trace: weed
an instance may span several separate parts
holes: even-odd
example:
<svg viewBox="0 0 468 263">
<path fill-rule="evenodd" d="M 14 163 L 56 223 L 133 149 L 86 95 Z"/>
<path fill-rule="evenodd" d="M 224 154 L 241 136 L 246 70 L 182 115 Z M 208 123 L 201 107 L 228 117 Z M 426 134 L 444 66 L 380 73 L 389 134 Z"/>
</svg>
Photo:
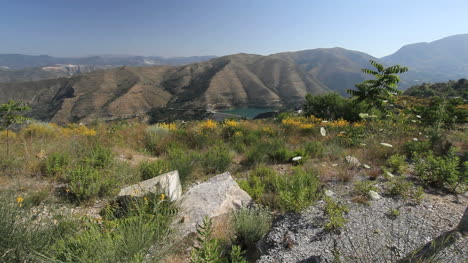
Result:
<svg viewBox="0 0 468 263">
<path fill-rule="evenodd" d="M 399 154 L 395 154 L 391 156 L 390 157 L 387 162 L 387 166 L 390 168 L 391 172 L 393 172 L 399 174 L 403 174 L 406 170 L 408 166 L 407 165 L 405 159 L 407 158 L 403 155 Z"/>
<path fill-rule="evenodd" d="M 139 165 L 139 172 L 142 180 L 146 180 L 160 175 L 166 173 L 170 171 L 170 164 L 168 161 L 161 159 L 151 162 L 144 162 Z"/>
<path fill-rule="evenodd" d="M 328 223 L 325 224 L 325 230 L 330 231 L 337 231 L 341 228 L 346 224 L 347 220 L 344 216 L 344 214 L 349 212 L 349 210 L 347 206 L 343 204 L 341 204 L 335 201 L 330 197 L 325 197 L 325 214 L 327 215 L 328 219 Z"/>
<path fill-rule="evenodd" d="M 243 208 L 234 213 L 233 218 L 233 225 L 236 235 L 238 242 L 246 247 L 251 247 L 255 245 L 269 230 L 271 226 L 272 218 L 269 211 L 261 207 L 254 207 L 252 208 Z"/>
<path fill-rule="evenodd" d="M 223 172 L 228 168 L 232 161 L 232 157 L 230 152 L 228 148 L 224 145 L 217 145 L 210 147 L 208 151 L 201 156 L 201 162 L 203 167 L 206 171 L 210 173 Z"/>
<path fill-rule="evenodd" d="M 41 167 L 41 172 L 43 176 L 52 176 L 61 175 L 67 168 L 70 162 L 70 158 L 68 154 L 66 153 L 52 153 L 42 162 Z"/>
</svg>

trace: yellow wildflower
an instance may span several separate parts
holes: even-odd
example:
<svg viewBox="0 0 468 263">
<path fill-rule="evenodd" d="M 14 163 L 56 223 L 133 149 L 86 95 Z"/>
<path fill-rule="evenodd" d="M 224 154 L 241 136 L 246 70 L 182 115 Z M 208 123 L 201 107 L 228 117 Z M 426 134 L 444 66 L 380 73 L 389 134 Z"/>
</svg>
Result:
<svg viewBox="0 0 468 263">
<path fill-rule="evenodd" d="M 18 196 L 16 200 L 20 207 L 24 206 L 23 205 L 24 199 L 20 196 Z"/>
<path fill-rule="evenodd" d="M 172 131 L 177 129 L 177 125 L 174 123 L 161 123 L 157 124 L 158 127 L 166 129 Z"/>
<path fill-rule="evenodd" d="M 233 135 L 237 137 L 240 136 L 242 136 L 242 132 L 240 131 L 236 131 Z"/>
<path fill-rule="evenodd" d="M 200 124 L 200 127 L 204 129 L 215 129 L 217 127 L 217 123 L 214 121 L 210 119 L 209 119 L 205 121 Z"/>
<path fill-rule="evenodd" d="M 161 201 L 165 199 L 165 194 L 163 193 L 161 194 L 160 194 L 159 198 Z"/>
<path fill-rule="evenodd" d="M 237 127 L 241 124 L 240 123 L 234 120 L 227 120 L 224 124 L 225 127 Z"/>
</svg>

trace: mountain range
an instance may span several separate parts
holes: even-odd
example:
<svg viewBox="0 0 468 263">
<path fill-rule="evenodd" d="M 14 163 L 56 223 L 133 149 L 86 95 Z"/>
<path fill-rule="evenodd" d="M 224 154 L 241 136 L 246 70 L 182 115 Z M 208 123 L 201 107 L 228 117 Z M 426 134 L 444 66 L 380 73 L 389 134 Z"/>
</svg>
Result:
<svg viewBox="0 0 468 263">
<path fill-rule="evenodd" d="M 116 59 L 86 58 L 86 61 L 67 61 L 44 56 L 41 63 L 51 63 L 56 62 L 61 64 L 37 64 L 38 58 L 34 57 L 32 62 L 27 62 L 31 57 L 25 56 L 23 61 L 16 61 L 9 55 L 3 60 L 0 54 L 0 65 L 14 69 L 0 69 L 0 81 L 6 79 L 8 83 L 0 83 L 0 103 L 11 98 L 27 101 L 33 108 L 30 115 L 38 119 L 59 122 L 85 122 L 97 119 L 132 118 L 138 116 L 145 116 L 150 112 L 156 119 L 163 120 L 182 118 L 199 118 L 208 110 L 237 107 L 291 108 L 300 104 L 307 93 L 318 94 L 335 91 L 343 95 L 357 83 L 361 82 L 367 77 L 361 72 L 361 68 L 368 67 L 371 58 L 387 65 L 399 64 L 410 67 L 410 72 L 402 76 L 401 87 L 405 88 L 415 84 L 426 82 L 437 82 L 468 77 L 468 34 L 449 37 L 429 43 L 419 43 L 405 46 L 392 55 L 379 59 L 362 52 L 348 50 L 341 48 L 326 48 L 273 54 L 268 56 L 249 54 L 238 54 L 215 58 L 207 57 L 194 57 L 165 63 L 166 65 L 148 66 L 143 56 L 125 61 Z M 34 74 L 23 73 L 26 70 L 33 70 L 35 65 L 41 68 Z M 191 59 L 200 61 L 183 65 L 168 65 L 172 64 L 183 64 Z M 152 63 L 164 63 L 155 59 Z M 21 66 L 31 67 L 21 70 Z M 64 64 L 71 62 L 77 64 Z"/>
</svg>

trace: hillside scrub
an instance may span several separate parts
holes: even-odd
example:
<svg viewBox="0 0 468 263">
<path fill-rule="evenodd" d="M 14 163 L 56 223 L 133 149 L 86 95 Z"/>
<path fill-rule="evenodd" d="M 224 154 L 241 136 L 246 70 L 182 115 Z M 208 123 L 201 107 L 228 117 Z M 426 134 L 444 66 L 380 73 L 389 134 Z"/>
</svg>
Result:
<svg viewBox="0 0 468 263">
<path fill-rule="evenodd" d="M 170 224 L 174 214 L 172 210 L 155 214 L 151 212 L 163 198 L 155 197 L 153 204 L 145 206 L 145 198 L 132 208 L 145 207 L 144 213 L 131 213 L 117 212 L 102 222 L 73 214 L 71 222 L 63 218 L 43 218 L 51 227 L 54 219 L 58 221 L 57 227 L 41 229 L 30 228 L 25 225 L 17 226 L 18 233 L 9 233 L 12 224 L 30 224 L 30 214 L 45 207 L 58 206 L 68 209 L 92 209 L 96 203 L 107 204 L 122 187 L 177 169 L 185 191 L 192 183 L 202 181 L 224 171 L 230 171 L 243 188 L 263 210 L 243 210 L 231 227 L 236 237 L 218 242 L 252 247 L 264 233 L 271 216 L 290 212 L 301 213 L 315 203 L 324 204 L 327 230 L 334 233 L 346 226 L 347 208 L 338 201 L 324 197 L 324 186 L 349 184 L 352 195 L 364 202 L 372 202 L 368 195 L 370 189 L 388 198 L 404 200 L 416 205 L 422 201 L 425 191 L 436 189 L 458 193 L 467 189 L 467 150 L 466 124 L 456 122 L 434 130 L 425 125 L 425 117 L 415 113 L 415 108 L 431 102 L 398 95 L 386 114 L 359 114 L 354 119 L 343 116 L 316 116 L 305 113 L 283 113 L 277 119 L 257 120 L 195 121 L 149 125 L 135 121 L 62 126 L 44 123 L 30 123 L 15 132 L 15 139 L 10 141 L 9 159 L 4 151 L 0 151 L 0 187 L 6 187 L 12 191 L 9 202 L 1 202 L 0 212 L 13 208 L 20 212 L 4 212 L 6 220 L 3 231 L 10 241 L 3 240 L 0 256 L 11 249 L 17 249 L 18 254 L 7 253 L 8 262 L 23 261 L 36 252 L 65 262 L 88 261 L 116 262 L 127 260 L 144 263 L 146 253 L 155 252 L 155 257 L 163 257 L 172 242 Z M 350 167 L 344 159 L 349 155 L 357 158 L 362 165 L 358 167 Z M 242 254 L 237 247 L 224 250 L 226 258 L 231 251 Z M 137 236 L 146 237 L 156 245 L 149 247 L 149 243 L 139 240 Z M 0 147 L 6 147 L 6 138 L 0 135 Z M 262 229 L 252 228 L 253 223 L 262 221 Z M 293 162 L 291 158 L 301 156 L 301 162 Z M 451 118 L 438 118 L 442 125 Z M 95 251 L 107 251 L 102 258 Z M 122 239 L 130 239 L 132 243 L 122 244 Z M 161 244 L 161 253 L 153 249 Z M 326 135 L 320 133 L 321 128 L 326 129 Z M 119 251 L 119 247 L 125 247 L 126 252 Z M 167 237 L 169 244 L 162 244 Z M 13 222 L 16 217 L 24 219 Z M 25 239 L 38 240 L 31 243 Z M 338 105 L 329 105 L 331 110 Z"/>
</svg>

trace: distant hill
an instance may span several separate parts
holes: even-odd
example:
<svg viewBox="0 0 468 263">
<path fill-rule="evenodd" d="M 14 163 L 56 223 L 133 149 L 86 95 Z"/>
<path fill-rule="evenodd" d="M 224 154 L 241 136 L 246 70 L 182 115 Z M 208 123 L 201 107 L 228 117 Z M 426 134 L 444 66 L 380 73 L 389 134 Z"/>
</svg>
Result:
<svg viewBox="0 0 468 263">
<path fill-rule="evenodd" d="M 441 83 L 426 83 L 419 85 L 415 85 L 408 89 L 404 93 L 405 95 L 414 96 L 423 98 L 427 98 L 437 96 L 442 97 L 446 96 L 451 97 L 460 97 L 468 101 L 468 79 L 461 79 L 457 81 L 452 81 Z"/>
<path fill-rule="evenodd" d="M 453 79 L 468 78 L 468 34 L 462 34 L 448 37 L 428 43 L 417 43 L 404 46 L 393 54 L 380 59 L 387 64 L 398 64 L 410 67 L 410 71 L 402 77 L 407 83 L 407 85 L 412 85 L 420 83 L 437 82 L 447 81 Z"/>
<path fill-rule="evenodd" d="M 407 45 L 394 54 L 379 60 L 365 53 L 338 48 L 317 49 L 294 52 L 287 52 L 264 56 L 244 53 L 210 59 L 206 61 L 184 65 L 147 66 L 154 62 L 145 61 L 141 56 L 125 61 L 130 64 L 145 64 L 146 67 L 114 67 L 124 61 L 119 58 L 92 57 L 82 61 L 74 61 L 77 65 L 60 64 L 19 70 L 0 68 L 0 79 L 11 83 L 0 83 L 0 103 L 10 98 L 28 101 L 33 107 L 32 116 L 40 119 L 61 122 L 89 121 L 98 118 L 102 119 L 129 118 L 151 114 L 156 120 L 175 119 L 203 118 L 205 113 L 214 109 L 241 108 L 245 107 L 279 109 L 277 108 L 292 108 L 301 104 L 307 93 L 316 94 L 335 91 L 343 95 L 356 84 L 368 78 L 360 69 L 369 67 L 370 59 L 389 65 L 399 64 L 410 67 L 410 71 L 402 75 L 401 88 L 405 89 L 416 84 L 446 81 L 468 77 L 468 71 L 465 65 L 468 61 L 466 40 L 468 35 L 460 35 L 428 43 Z M 47 56 L 40 56 L 33 59 L 51 62 L 52 58 Z M 411 90 L 432 90 L 426 85 L 422 88 L 416 88 Z M 47 79 L 54 76 L 63 78 L 38 81 L 33 81 L 39 79 Z M 91 62 L 91 66 L 76 66 Z M 112 69 L 98 70 L 106 67 Z"/>
<path fill-rule="evenodd" d="M 6 67 L 14 70 L 34 67 L 38 67 L 60 65 L 82 65 L 105 66 L 111 66 L 116 67 L 125 65 L 130 66 L 166 65 L 181 65 L 205 61 L 216 57 L 214 56 L 204 56 L 182 57 L 177 57 L 167 58 L 155 56 L 96 56 L 77 58 L 68 58 L 54 57 L 46 55 L 35 56 L 19 54 L 0 54 L 0 67 Z"/>
<path fill-rule="evenodd" d="M 151 111 L 162 119 L 171 117 L 184 116 L 188 118 L 200 118 L 200 112 L 205 112 L 210 109 L 234 107 L 290 107 L 300 104 L 307 93 L 318 94 L 331 91 L 325 85 L 308 74 L 295 64 L 278 58 L 244 54 L 237 54 L 183 66 L 123 67 L 77 75 L 73 77 L 50 80 L 0 84 L 0 102 L 10 98 L 20 99 L 28 102 L 33 107 L 32 116 L 39 119 L 60 122 L 75 122 L 99 119 L 127 118 L 146 114 Z"/>
</svg>

